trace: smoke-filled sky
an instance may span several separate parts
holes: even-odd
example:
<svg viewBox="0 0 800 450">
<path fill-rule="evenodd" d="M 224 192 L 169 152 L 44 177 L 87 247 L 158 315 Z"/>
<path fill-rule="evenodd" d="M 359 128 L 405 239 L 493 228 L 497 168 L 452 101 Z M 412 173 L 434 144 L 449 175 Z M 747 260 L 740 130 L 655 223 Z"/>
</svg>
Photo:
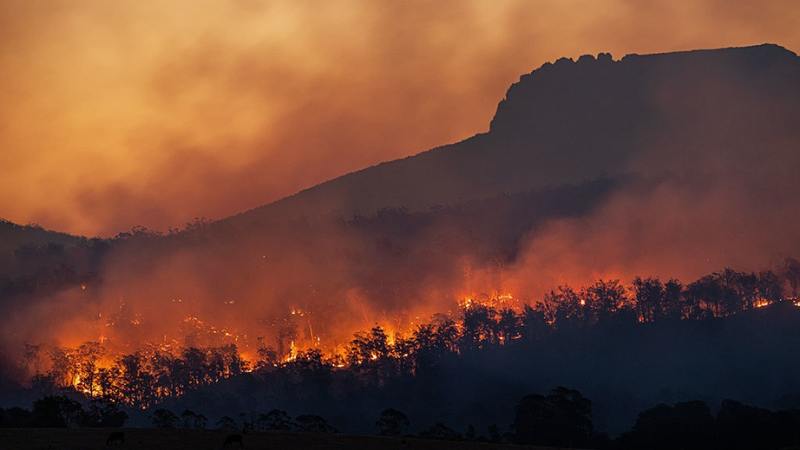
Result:
<svg viewBox="0 0 800 450">
<path fill-rule="evenodd" d="M 198 216 L 218 218 L 256 206 L 354 169 L 414 153 L 486 130 L 495 108 L 510 83 L 542 63 L 560 57 L 609 51 L 616 55 L 775 42 L 796 51 L 800 48 L 800 7 L 795 0 L 730 2 L 721 0 L 643 2 L 630 0 L 486 1 L 215 1 L 203 0 L 160 2 L 87 0 L 79 1 L 4 0 L 0 5 L 0 218 L 78 233 L 110 235 L 138 224 L 163 230 Z"/>
</svg>

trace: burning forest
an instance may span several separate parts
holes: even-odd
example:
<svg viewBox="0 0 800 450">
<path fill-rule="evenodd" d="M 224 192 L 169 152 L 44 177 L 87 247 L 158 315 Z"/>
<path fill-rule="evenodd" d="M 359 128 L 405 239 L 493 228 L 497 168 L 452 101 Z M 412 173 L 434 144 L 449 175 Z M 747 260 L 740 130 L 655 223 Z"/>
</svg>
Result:
<svg viewBox="0 0 800 450">
<path fill-rule="evenodd" d="M 357 433 L 419 438 L 593 448 L 688 448 L 685 442 L 721 442 L 704 448 L 736 448 L 735 442 L 769 441 L 769 449 L 800 442 L 789 430 L 800 423 L 800 227 L 796 171 L 800 164 L 800 57 L 778 44 L 641 54 L 608 41 L 624 57 L 602 52 L 567 58 L 535 53 L 538 67 L 508 84 L 522 69 L 512 64 L 531 25 L 518 20 L 561 11 L 510 2 L 490 15 L 488 5 L 451 5 L 459 14 L 445 14 L 437 4 L 401 14 L 405 7 L 356 6 L 317 21 L 308 5 L 217 7 L 170 31 L 168 62 L 157 62 L 161 47 L 117 36 L 125 51 L 76 52 L 126 81 L 107 106 L 103 95 L 41 95 L 53 86 L 109 87 L 83 68 L 63 78 L 45 62 L 72 67 L 50 43 L 12 26 L 8 46 L 42 59 L 35 67 L 2 71 L 12 97 L 29 92 L 32 102 L 17 101 L 26 122 L 0 106 L 0 147 L 0 165 L 13 167 L 15 184 L 0 180 L 0 211 L 16 221 L 0 220 L 0 430 L 30 427 L 147 427 L 199 431 L 211 422 L 227 433 L 223 446 L 243 445 L 249 432 Z M 40 17 L 81 39 L 105 35 L 82 6 L 37 15 L 37 7 L 19 7 L 19 20 Z M 490 121 L 468 138 L 463 118 L 499 99 Z M 182 39 L 220 22 L 230 39 L 193 44 Z M 468 27 L 470 39 L 453 40 L 451 27 L 419 20 L 428 13 Z M 730 438 L 745 429 L 742 417 L 757 417 L 759 438 Z M 98 15 L 135 35 L 119 22 L 124 1 Z M 151 70 L 133 71 L 115 55 L 126 54 Z M 761 7 L 731 10 L 732 15 L 774 14 Z M 426 28 L 423 38 L 410 39 L 403 23 Z M 614 3 L 610 16 L 627 17 L 633 6 Z M 106 443 L 126 445 L 123 431 L 113 431 Z M 0 6 L 0 30 L 16 21 Z M 127 12 L 149 24 L 155 10 Z M 81 104 L 70 114 L 47 105 Z M 434 65 L 438 74 L 407 84 Z M 35 148 L 64 145 L 64 156 Z M 788 28 L 788 46 L 799 43 L 793 26 Z M 582 24 L 587 36 L 607 35 Z M 503 33 L 489 31 L 502 16 Z M 52 231 L 32 222 L 89 236 Z M 52 131 L 37 121 L 51 116 Z M 50 67 L 35 78 L 21 75 Z M 256 19 L 274 16 L 266 28 Z"/>
<path fill-rule="evenodd" d="M 121 302 L 119 312 L 101 324 L 105 334 L 70 348 L 28 343 L 24 347 L 23 365 L 30 376 L 31 389 L 50 394 L 67 391 L 147 410 L 163 401 L 245 373 L 273 377 L 291 377 L 293 373 L 347 372 L 367 384 L 380 385 L 391 377 L 412 376 L 440 358 L 459 358 L 477 351 L 494 351 L 521 342 L 534 347 L 546 335 L 572 330 L 628 323 L 644 327 L 657 322 L 718 320 L 757 309 L 778 307 L 785 304 L 799 309 L 800 262 L 789 257 L 777 272 L 745 273 L 727 269 L 707 275 L 686 285 L 675 279 L 664 282 L 656 278 L 636 278 L 626 285 L 617 280 L 601 280 L 578 290 L 563 285 L 546 293 L 533 304 L 522 303 L 510 293 L 470 295 L 455 302 L 452 310 L 436 314 L 426 320 L 413 319 L 399 326 L 376 324 L 368 330 L 355 332 L 349 341 L 324 345 L 314 331 L 336 326 L 299 308 L 290 308 L 278 323 L 272 340 L 264 335 L 249 336 L 236 330 L 218 327 L 195 316 L 184 317 L 176 335 L 158 341 L 137 343 L 130 353 L 119 352 L 126 345 L 117 345 L 107 335 L 125 340 L 125 333 L 145 324 L 139 316 L 126 312 L 127 305 Z M 232 307 L 236 301 L 225 299 L 224 304 Z"/>
</svg>

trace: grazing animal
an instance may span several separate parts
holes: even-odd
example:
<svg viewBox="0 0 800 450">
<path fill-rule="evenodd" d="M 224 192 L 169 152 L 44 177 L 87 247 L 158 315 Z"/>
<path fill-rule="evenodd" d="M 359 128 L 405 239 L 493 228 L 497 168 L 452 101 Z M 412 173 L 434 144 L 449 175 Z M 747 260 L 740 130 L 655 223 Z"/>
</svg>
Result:
<svg viewBox="0 0 800 450">
<path fill-rule="evenodd" d="M 117 445 L 123 445 L 125 440 L 124 436 L 124 432 L 119 431 L 115 431 L 110 433 L 106 441 L 106 446 Z"/>
<path fill-rule="evenodd" d="M 243 440 L 243 436 L 240 434 L 229 434 L 226 438 L 223 444 L 223 448 L 225 449 L 235 444 L 238 444 L 238 447 L 244 449 Z"/>
</svg>

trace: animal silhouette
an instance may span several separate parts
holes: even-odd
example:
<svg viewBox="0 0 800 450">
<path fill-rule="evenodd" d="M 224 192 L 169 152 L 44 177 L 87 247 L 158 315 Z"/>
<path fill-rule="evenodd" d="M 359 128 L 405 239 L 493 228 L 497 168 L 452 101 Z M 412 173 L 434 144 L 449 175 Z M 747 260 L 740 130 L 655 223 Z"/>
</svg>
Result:
<svg viewBox="0 0 800 450">
<path fill-rule="evenodd" d="M 229 434 L 226 438 L 223 444 L 223 450 L 231 447 L 236 443 L 240 449 L 244 449 L 243 440 L 243 436 L 240 434 Z"/>
<path fill-rule="evenodd" d="M 125 440 L 124 436 L 124 432 L 119 431 L 115 431 L 110 433 L 106 441 L 106 446 L 117 445 L 123 445 Z"/>
</svg>

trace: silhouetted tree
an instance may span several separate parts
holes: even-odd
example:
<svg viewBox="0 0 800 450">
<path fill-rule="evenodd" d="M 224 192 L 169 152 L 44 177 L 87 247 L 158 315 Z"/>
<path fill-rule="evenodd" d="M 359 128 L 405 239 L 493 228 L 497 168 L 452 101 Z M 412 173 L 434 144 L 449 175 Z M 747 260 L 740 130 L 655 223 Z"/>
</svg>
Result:
<svg viewBox="0 0 800 450">
<path fill-rule="evenodd" d="M 683 286 L 677 279 L 671 279 L 664 284 L 664 294 L 661 309 L 664 319 L 671 320 L 678 320 L 684 317 L 683 294 Z"/>
<path fill-rule="evenodd" d="M 320 416 L 306 414 L 297 416 L 295 420 L 299 430 L 304 432 L 321 433 L 334 433 L 338 431 L 328 424 L 325 419 Z"/>
<path fill-rule="evenodd" d="M 196 413 L 190 410 L 186 409 L 181 413 L 180 418 L 180 423 L 182 428 L 194 428 L 195 419 L 197 415 Z"/>
<path fill-rule="evenodd" d="M 160 428 L 164 429 L 175 428 L 178 422 L 178 417 L 172 412 L 166 409 L 161 408 L 155 410 L 152 415 L 151 419 L 152 423 L 155 428 Z"/>
<path fill-rule="evenodd" d="M 711 316 L 711 317 L 720 316 L 722 311 L 722 290 L 717 278 L 713 275 L 707 275 L 696 281 L 687 285 L 685 292 L 686 306 L 686 312 L 689 319 L 702 319 Z"/>
<path fill-rule="evenodd" d="M 84 412 L 79 403 L 64 396 L 47 396 L 34 402 L 32 412 L 32 422 L 35 427 L 63 427 L 74 426 L 79 424 Z"/>
<path fill-rule="evenodd" d="M 353 365 L 361 364 L 370 361 L 376 361 L 382 358 L 388 357 L 390 353 L 390 347 L 388 343 L 388 338 L 383 330 L 380 326 L 376 326 L 368 333 L 356 333 L 352 341 L 348 350 L 348 358 Z"/>
<path fill-rule="evenodd" d="M 699 401 L 678 403 L 673 406 L 662 404 L 640 413 L 632 430 L 619 438 L 623 448 L 660 450 L 675 449 L 703 449 L 712 448 L 712 443 L 714 432 L 714 421 L 706 404 Z"/>
<path fill-rule="evenodd" d="M 521 325 L 523 337 L 529 344 L 534 343 L 539 341 L 549 334 L 551 328 L 547 321 L 546 315 L 539 307 L 542 303 L 538 303 L 535 308 L 528 305 L 524 305 L 521 320 Z"/>
<path fill-rule="evenodd" d="M 107 368 L 103 367 L 96 370 L 97 374 L 96 379 L 96 389 L 100 398 L 114 400 L 122 398 L 122 386 L 120 385 L 121 375 L 121 371 L 119 365 L 115 365 Z"/>
<path fill-rule="evenodd" d="M 435 351 L 441 355 L 458 351 L 458 345 L 460 334 L 458 327 L 455 321 L 447 316 L 439 315 L 435 315 L 433 319 L 433 323 L 435 327 L 434 337 Z"/>
<path fill-rule="evenodd" d="M 119 409 L 118 405 L 107 400 L 101 399 L 94 399 L 89 403 L 89 407 L 83 415 L 81 422 L 81 426 L 94 427 L 122 427 L 128 418 L 128 414 Z"/>
<path fill-rule="evenodd" d="M 389 408 L 382 411 L 376 423 L 376 425 L 379 431 L 379 434 L 387 436 L 399 436 L 405 434 L 406 431 L 410 424 L 408 419 L 405 414 L 395 409 Z"/>
<path fill-rule="evenodd" d="M 395 336 L 395 341 L 393 347 L 393 357 L 396 359 L 399 373 L 403 375 L 413 375 L 415 368 L 414 359 L 415 361 L 415 353 L 417 348 L 416 343 L 413 337 L 406 338 L 398 332 Z"/>
<path fill-rule="evenodd" d="M 236 421 L 232 418 L 228 416 L 222 416 L 216 423 L 216 429 L 220 430 L 229 431 L 238 431 L 239 427 Z"/>
<path fill-rule="evenodd" d="M 662 315 L 662 306 L 664 302 L 665 292 L 664 286 L 660 280 L 652 278 L 643 279 L 637 276 L 632 282 L 639 319 L 644 322 L 652 322 L 658 320 Z"/>
<path fill-rule="evenodd" d="M 271 347 L 266 345 L 263 337 L 258 337 L 257 359 L 255 363 L 254 370 L 259 371 L 270 370 L 279 364 L 279 360 L 277 352 Z"/>
<path fill-rule="evenodd" d="M 97 363 L 103 351 L 102 345 L 98 342 L 87 342 L 80 345 L 76 353 L 72 355 L 74 363 L 73 364 L 77 369 L 76 371 L 79 376 L 78 388 L 86 392 L 93 397 L 97 391 L 98 384 L 97 371 Z"/>
<path fill-rule="evenodd" d="M 596 320 L 604 321 L 611 317 L 612 315 L 625 306 L 626 299 L 625 294 L 625 290 L 619 280 L 613 280 L 607 281 L 603 280 L 599 280 L 586 288 L 582 296 L 586 305 L 590 308 Z"/>
<path fill-rule="evenodd" d="M 552 291 L 545 295 L 541 303 L 546 311 L 552 311 L 552 321 L 557 329 L 564 329 L 579 326 L 585 323 L 590 308 L 585 299 L 583 299 L 571 288 L 567 286 L 559 286 L 557 290 Z"/>
<path fill-rule="evenodd" d="M 265 414 L 259 415 L 256 421 L 256 428 L 262 431 L 287 431 L 294 428 L 294 423 L 289 415 L 285 411 L 274 409 Z"/>
<path fill-rule="evenodd" d="M 139 352 L 133 354 L 125 355 L 119 359 L 119 363 L 121 370 L 121 380 L 122 386 L 121 390 L 122 398 L 126 400 L 130 404 L 145 407 L 150 406 L 154 400 L 155 394 L 155 381 L 151 372 L 145 368 L 145 357 Z"/>
<path fill-rule="evenodd" d="M 722 289 L 723 310 L 722 315 L 730 315 L 744 310 L 753 308 L 757 295 L 757 278 L 755 274 L 739 272 L 726 268 L 722 273 L 718 275 Z"/>
<path fill-rule="evenodd" d="M 591 402 L 577 391 L 558 386 L 546 396 L 538 395 L 529 395 L 523 398 L 515 408 L 514 433 L 515 439 L 517 443 L 570 447 L 580 447 L 585 446 L 589 443 L 593 433 L 591 414 Z"/>
<path fill-rule="evenodd" d="M 493 308 L 479 303 L 466 306 L 463 310 L 463 317 L 462 321 L 463 327 L 461 338 L 461 351 L 472 351 L 481 349 L 488 345 L 497 344 L 499 332 L 499 327 L 496 319 L 497 311 Z"/>
<path fill-rule="evenodd" d="M 379 325 L 371 329 L 369 333 L 356 333 L 348 348 L 347 355 L 347 359 L 353 370 L 361 376 L 362 380 L 371 383 L 382 384 L 387 377 L 393 373 L 395 364 L 391 356 L 393 352 L 387 336 L 385 332 Z"/>
<path fill-rule="evenodd" d="M 457 440 L 461 439 L 461 435 L 457 432 L 444 424 L 440 422 L 435 423 L 435 424 L 419 433 L 420 437 L 429 439 L 450 440 Z"/>
<path fill-rule="evenodd" d="M 511 309 L 506 308 L 500 311 L 497 323 L 497 328 L 498 338 L 501 343 L 507 344 L 520 337 L 522 330 L 522 324 L 518 315 Z"/>
<path fill-rule="evenodd" d="M 717 446 L 726 449 L 753 449 L 757 448 L 766 449 L 781 446 L 780 439 L 780 431 L 773 422 L 773 413 L 768 410 L 747 405 L 731 400 L 724 400 L 717 415 L 716 424 L 716 434 Z"/>
<path fill-rule="evenodd" d="M 0 408 L 0 427 L 5 428 L 23 428 L 32 426 L 33 422 L 33 416 L 31 412 L 25 409 L 17 407 L 13 407 L 8 409 L 4 409 Z"/>
<path fill-rule="evenodd" d="M 780 279 L 773 271 L 763 271 L 758 274 L 757 283 L 757 288 L 758 296 L 772 303 L 780 301 L 783 297 L 783 287 Z"/>
</svg>

